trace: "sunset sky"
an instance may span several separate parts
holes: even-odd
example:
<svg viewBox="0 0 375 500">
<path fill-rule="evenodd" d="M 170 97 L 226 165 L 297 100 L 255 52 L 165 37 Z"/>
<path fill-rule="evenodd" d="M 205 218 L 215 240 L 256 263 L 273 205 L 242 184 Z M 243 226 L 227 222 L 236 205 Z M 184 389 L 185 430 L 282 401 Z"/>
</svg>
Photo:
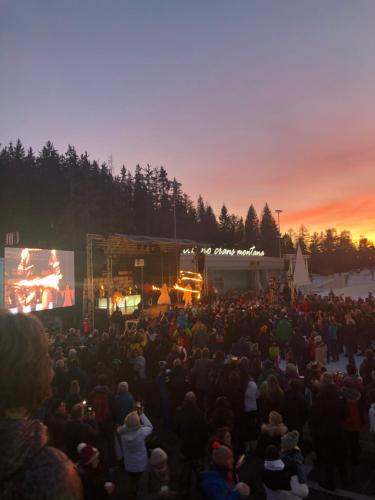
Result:
<svg viewBox="0 0 375 500">
<path fill-rule="evenodd" d="M 47 0 L 2 0 L 0 9 L 0 142 L 4 144 L 19 137 L 25 145 L 39 150 L 49 138 L 62 153 L 73 143 L 79 152 L 87 150 L 92 158 L 106 162 L 111 153 L 116 171 L 124 164 L 132 170 L 136 164 L 162 165 L 183 184 L 183 188 L 195 201 L 200 193 L 218 211 L 224 201 L 230 211 L 245 216 L 251 202 L 260 213 L 266 200 L 272 209 L 281 208 L 281 232 L 304 225 L 312 232 L 332 227 L 351 230 L 354 237 L 364 234 L 375 239 L 375 0 L 132 0 L 66 0 L 58 2 Z"/>
</svg>

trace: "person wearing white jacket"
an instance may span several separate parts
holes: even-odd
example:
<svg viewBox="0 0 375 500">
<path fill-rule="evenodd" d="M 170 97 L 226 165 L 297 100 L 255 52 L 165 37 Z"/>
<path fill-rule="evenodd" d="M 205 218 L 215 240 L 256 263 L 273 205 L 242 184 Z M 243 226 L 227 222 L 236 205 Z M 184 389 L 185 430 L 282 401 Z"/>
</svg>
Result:
<svg viewBox="0 0 375 500">
<path fill-rule="evenodd" d="M 291 471 L 280 458 L 280 454 L 276 446 L 270 445 L 267 449 L 265 462 L 262 471 L 262 478 L 267 500 L 300 500 L 308 496 L 309 492 L 307 484 L 299 482 L 297 475 L 292 475 Z"/>
<path fill-rule="evenodd" d="M 150 421 L 143 412 L 139 408 L 139 414 L 137 410 L 129 413 L 125 419 L 124 425 L 118 428 L 117 432 L 118 434 L 116 442 L 116 454 L 119 459 L 123 457 L 124 465 L 128 478 L 128 500 L 134 500 L 137 498 L 139 482 L 143 473 L 147 468 L 148 464 L 148 457 L 145 439 L 153 432 L 153 427 Z"/>
</svg>

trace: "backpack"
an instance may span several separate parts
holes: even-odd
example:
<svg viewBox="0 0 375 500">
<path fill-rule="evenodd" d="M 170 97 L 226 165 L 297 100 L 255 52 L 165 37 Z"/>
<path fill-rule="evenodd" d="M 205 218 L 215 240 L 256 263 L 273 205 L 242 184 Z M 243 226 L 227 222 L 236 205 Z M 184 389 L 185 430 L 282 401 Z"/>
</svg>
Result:
<svg viewBox="0 0 375 500">
<path fill-rule="evenodd" d="M 93 398 L 93 408 L 95 412 L 95 418 L 98 424 L 102 423 L 106 421 L 110 418 L 111 414 L 108 394 L 105 392 L 97 392 Z"/>
</svg>

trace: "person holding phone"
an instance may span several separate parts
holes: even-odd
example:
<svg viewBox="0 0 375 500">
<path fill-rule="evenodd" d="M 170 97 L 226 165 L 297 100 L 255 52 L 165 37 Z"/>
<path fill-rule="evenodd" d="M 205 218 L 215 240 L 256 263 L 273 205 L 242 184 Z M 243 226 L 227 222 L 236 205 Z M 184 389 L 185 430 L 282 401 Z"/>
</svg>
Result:
<svg viewBox="0 0 375 500">
<path fill-rule="evenodd" d="M 153 432 L 153 427 L 150 421 L 144 413 L 142 404 L 138 401 L 135 405 L 136 410 L 128 414 L 124 421 L 124 425 L 117 429 L 116 454 L 118 459 L 123 458 L 125 470 L 127 474 L 128 478 L 127 482 L 128 486 L 127 498 L 130 500 L 136 500 L 138 495 L 139 483 L 144 472 L 147 468 L 148 462 L 147 450 L 145 440 Z"/>
</svg>

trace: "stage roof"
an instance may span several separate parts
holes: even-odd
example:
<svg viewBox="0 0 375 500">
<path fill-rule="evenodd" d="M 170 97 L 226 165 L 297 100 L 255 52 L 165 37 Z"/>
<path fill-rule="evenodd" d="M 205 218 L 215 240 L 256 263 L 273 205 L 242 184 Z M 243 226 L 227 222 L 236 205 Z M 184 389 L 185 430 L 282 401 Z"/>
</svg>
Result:
<svg viewBox="0 0 375 500">
<path fill-rule="evenodd" d="M 120 255 L 131 255 L 140 256 L 160 252 L 171 252 L 179 250 L 182 248 L 196 246 L 207 246 L 208 244 L 199 243 L 194 240 L 184 239 L 176 239 L 162 237 L 137 235 L 117 234 L 102 235 L 92 234 L 87 235 L 88 240 L 93 241 L 96 248 L 102 248 L 105 253 L 113 256 Z"/>
</svg>

